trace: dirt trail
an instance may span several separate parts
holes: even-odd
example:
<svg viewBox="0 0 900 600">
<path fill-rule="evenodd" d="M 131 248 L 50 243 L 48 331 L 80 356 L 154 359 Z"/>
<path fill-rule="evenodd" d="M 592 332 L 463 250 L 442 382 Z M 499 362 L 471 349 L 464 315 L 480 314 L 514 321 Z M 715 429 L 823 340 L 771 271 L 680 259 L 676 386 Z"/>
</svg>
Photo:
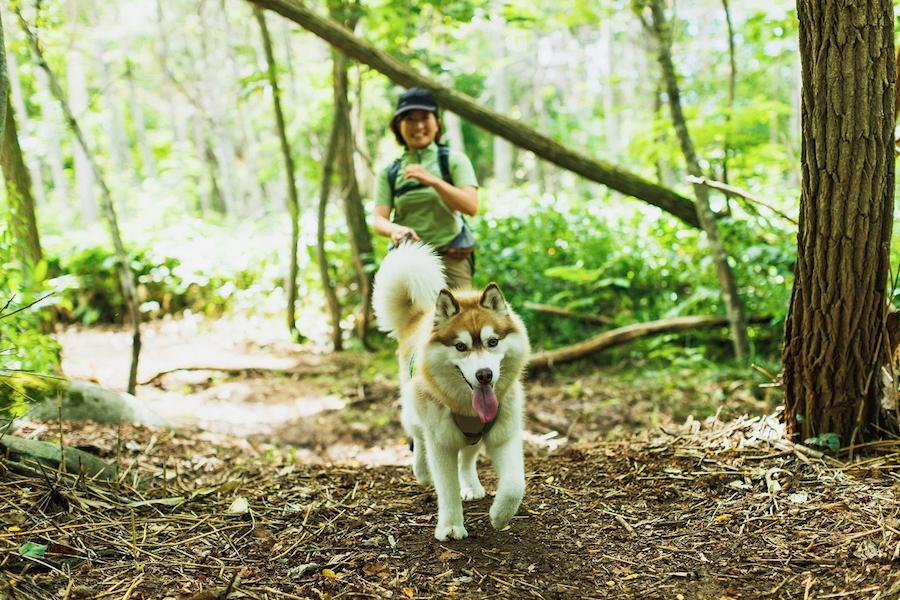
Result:
<svg viewBox="0 0 900 600">
<path fill-rule="evenodd" d="M 139 389 L 137 395 L 177 428 L 109 427 L 88 423 L 64 424 L 63 440 L 118 463 L 124 475 L 115 487 L 67 476 L 23 470 L 0 459 L 0 598 L 170 598 L 178 600 L 336 598 L 638 598 L 726 600 L 740 598 L 900 598 L 900 481 L 895 454 L 848 466 L 781 441 L 777 421 L 764 417 L 683 422 L 678 409 L 703 394 L 732 409 L 756 406 L 744 382 L 711 382 L 707 388 L 649 392 L 633 379 L 617 381 L 606 373 L 586 373 L 576 379 L 530 381 L 528 387 L 526 463 L 528 490 L 520 511 L 506 531 L 492 531 L 487 518 L 495 479 L 485 459 L 479 469 L 490 497 L 465 506 L 469 539 L 445 543 L 434 541 L 435 500 L 432 489 L 416 485 L 408 466 L 409 454 L 396 418 L 396 391 L 389 358 L 350 353 L 339 358 L 297 347 L 264 324 L 197 323 L 162 323 L 149 326 L 140 379 L 184 367 L 218 367 L 224 370 L 174 371 Z M 121 388 L 127 368 L 127 333 L 71 330 L 62 335 L 66 373 Z M 28 422 L 19 430 L 21 435 L 54 441 L 60 436 L 58 423 Z M 20 550 L 27 541 L 48 547 L 41 558 L 24 558 Z"/>
</svg>

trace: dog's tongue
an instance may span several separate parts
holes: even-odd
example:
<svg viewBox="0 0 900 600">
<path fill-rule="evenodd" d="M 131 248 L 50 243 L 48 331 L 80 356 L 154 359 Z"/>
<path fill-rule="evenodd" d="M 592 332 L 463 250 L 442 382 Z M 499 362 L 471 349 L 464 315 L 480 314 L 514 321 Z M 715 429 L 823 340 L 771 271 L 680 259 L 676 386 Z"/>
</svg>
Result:
<svg viewBox="0 0 900 600">
<path fill-rule="evenodd" d="M 483 424 L 493 421 L 497 414 L 498 410 L 498 403 L 492 385 L 485 386 L 479 385 L 473 389 L 473 393 L 472 404 Z"/>
</svg>

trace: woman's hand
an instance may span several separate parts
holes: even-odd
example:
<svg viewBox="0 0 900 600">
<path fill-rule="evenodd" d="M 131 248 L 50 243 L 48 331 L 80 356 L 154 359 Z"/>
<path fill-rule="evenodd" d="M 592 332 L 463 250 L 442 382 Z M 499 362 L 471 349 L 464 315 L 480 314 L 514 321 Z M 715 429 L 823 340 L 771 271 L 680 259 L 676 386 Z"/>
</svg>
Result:
<svg viewBox="0 0 900 600">
<path fill-rule="evenodd" d="M 405 179 L 414 179 L 427 186 L 434 187 L 435 184 L 443 180 L 441 178 L 437 177 L 420 165 L 416 164 L 406 166 L 403 174 Z"/>
<path fill-rule="evenodd" d="M 420 238 L 414 230 L 408 227 L 398 225 L 390 234 L 391 243 L 398 246 L 401 241 L 408 236 L 413 240 L 420 241 Z"/>
</svg>

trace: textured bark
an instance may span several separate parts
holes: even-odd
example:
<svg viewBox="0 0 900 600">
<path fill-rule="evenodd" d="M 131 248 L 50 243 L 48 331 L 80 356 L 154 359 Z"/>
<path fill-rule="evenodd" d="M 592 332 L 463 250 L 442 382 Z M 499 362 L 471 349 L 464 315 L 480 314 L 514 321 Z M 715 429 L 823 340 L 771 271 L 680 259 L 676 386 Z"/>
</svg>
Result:
<svg viewBox="0 0 900 600">
<path fill-rule="evenodd" d="M 31 189 L 31 179 L 19 145 L 13 107 L 8 105 L 5 111 L 5 122 L 2 129 L 2 146 L 0 146 L 0 165 L 6 185 L 7 201 L 9 205 L 12 230 L 16 239 L 18 250 L 24 262 L 32 266 L 42 260 L 42 254 L 35 214 L 35 205 Z"/>
<path fill-rule="evenodd" d="M 141 347 L 140 314 L 134 276 L 129 266 L 127 255 L 120 233 L 114 202 L 96 161 L 90 151 L 80 127 L 53 73 L 43 56 L 36 38 L 17 8 L 18 18 L 38 67 L 46 73 L 51 91 L 59 103 L 70 128 L 85 156 L 91 169 L 91 173 L 100 188 L 101 193 L 100 198 L 101 210 L 109 228 L 117 259 L 116 268 L 122 292 L 127 304 L 132 328 L 132 358 L 129 375 L 127 392 L 131 394 L 135 393 L 138 362 Z"/>
<path fill-rule="evenodd" d="M 887 276 L 893 211 L 894 171 L 893 123 L 895 70 L 893 47 L 893 12 L 891 0 L 867 0 L 854 3 L 798 0 L 798 9 L 802 74 L 802 176 L 797 261 L 783 348 L 783 375 L 788 433 L 797 442 L 825 434 L 837 434 L 843 447 L 878 437 L 896 426 L 895 416 L 882 411 L 879 402 L 882 389 L 881 367 L 888 364 L 888 341 L 885 333 Z"/>
<path fill-rule="evenodd" d="M 271 39 L 264 15 L 261 9 L 255 8 L 254 13 L 260 28 L 264 52 L 267 65 L 267 74 L 272 91 L 273 103 L 277 132 L 283 157 L 288 195 L 288 209 L 291 225 L 291 246 L 289 250 L 290 264 L 287 285 L 287 324 L 290 332 L 296 339 L 299 335 L 296 323 L 295 308 L 297 296 L 298 259 L 297 255 L 299 240 L 299 205 L 298 194 L 294 174 L 294 163 L 290 145 L 287 138 L 285 122 L 281 104 L 280 93 L 277 78 L 276 66 Z"/>
<path fill-rule="evenodd" d="M 420 86 L 431 90 L 442 108 L 452 111 L 471 123 L 508 140 L 515 145 L 563 168 L 622 193 L 644 201 L 672 214 L 692 227 L 700 227 L 694 204 L 690 199 L 619 168 L 571 150 L 519 121 L 480 106 L 469 97 L 418 73 L 406 64 L 360 39 L 331 19 L 321 16 L 298 0 L 248 0 L 253 4 L 271 10 L 293 21 L 321 38 L 349 57 L 378 71 L 404 87 Z"/>
<path fill-rule="evenodd" d="M 694 184 L 697 214 L 710 246 L 730 326 L 735 356 L 739 362 L 746 363 L 749 359 L 750 350 L 743 307 L 725 249 L 719 235 L 718 228 L 714 214 L 710 207 L 708 189 L 702 185 Z M 652 15 L 653 28 L 658 42 L 658 58 L 666 88 L 672 121 L 685 159 L 688 172 L 695 177 L 702 177 L 703 175 L 681 106 L 680 95 L 675 69 L 671 54 L 672 39 L 670 26 L 664 14 L 663 0 L 650 0 L 649 5 Z"/>
<path fill-rule="evenodd" d="M 357 316 L 357 333 L 364 346 L 370 348 L 367 339 L 371 310 L 371 293 L 375 271 L 373 247 L 357 178 L 355 172 L 351 111 L 348 97 L 349 83 L 347 57 L 333 49 L 333 83 L 335 119 L 337 128 L 336 163 L 341 185 L 341 195 L 343 200 L 354 265 L 356 270 L 362 305 Z M 332 16 L 344 23 L 352 32 L 357 18 L 351 14 L 350 6 L 342 2 L 332 4 Z"/>
</svg>

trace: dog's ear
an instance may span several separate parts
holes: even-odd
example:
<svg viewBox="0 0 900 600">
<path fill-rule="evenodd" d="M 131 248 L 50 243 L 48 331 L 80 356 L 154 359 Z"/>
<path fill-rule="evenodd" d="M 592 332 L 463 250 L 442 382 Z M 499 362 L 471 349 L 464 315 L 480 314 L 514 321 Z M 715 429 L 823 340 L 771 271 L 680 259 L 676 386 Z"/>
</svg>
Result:
<svg viewBox="0 0 900 600">
<path fill-rule="evenodd" d="M 460 306 L 458 302 L 449 290 L 445 288 L 439 292 L 436 303 L 435 317 L 434 321 L 436 326 L 442 324 L 460 312 Z"/>
<path fill-rule="evenodd" d="M 480 306 L 492 311 L 502 314 L 506 314 L 508 311 L 508 307 L 504 297 L 500 289 L 495 282 L 491 282 L 485 289 L 480 300 Z"/>
</svg>

